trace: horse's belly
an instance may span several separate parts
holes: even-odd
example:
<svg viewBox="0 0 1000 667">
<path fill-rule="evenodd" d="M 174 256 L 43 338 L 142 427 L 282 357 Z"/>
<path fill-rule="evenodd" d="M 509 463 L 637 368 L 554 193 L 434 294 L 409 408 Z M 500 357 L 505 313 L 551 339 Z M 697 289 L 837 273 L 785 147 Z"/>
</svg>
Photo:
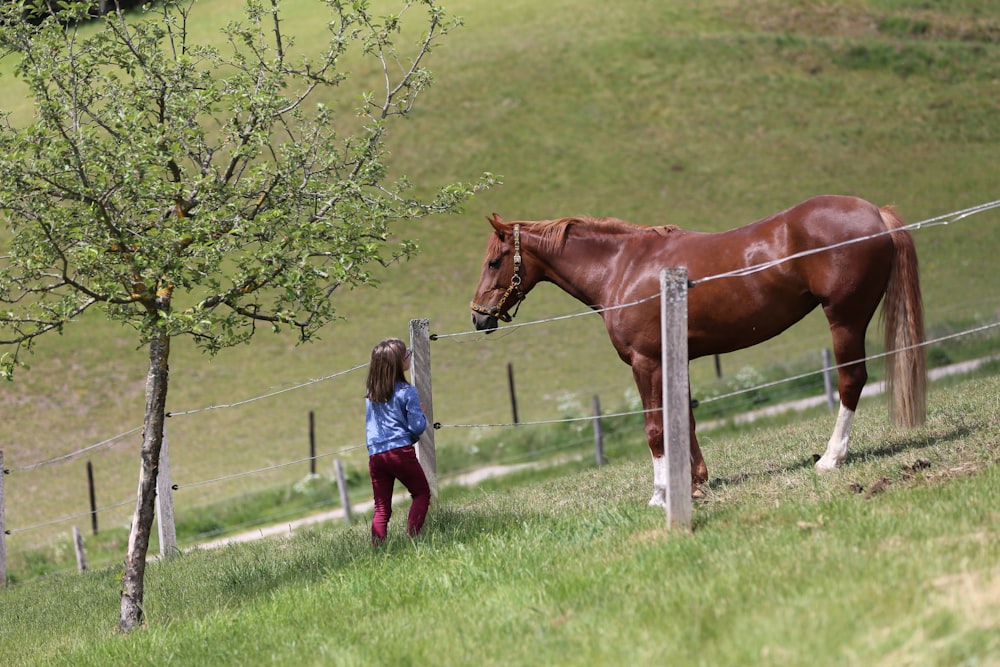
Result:
<svg viewBox="0 0 1000 667">
<path fill-rule="evenodd" d="M 726 353 L 756 345 L 777 336 L 802 319 L 820 303 L 809 294 L 795 298 L 771 299 L 758 308 L 746 301 L 718 305 L 710 309 L 692 308 L 689 312 L 688 332 L 689 338 L 689 357 L 694 358 L 709 355 Z"/>
</svg>

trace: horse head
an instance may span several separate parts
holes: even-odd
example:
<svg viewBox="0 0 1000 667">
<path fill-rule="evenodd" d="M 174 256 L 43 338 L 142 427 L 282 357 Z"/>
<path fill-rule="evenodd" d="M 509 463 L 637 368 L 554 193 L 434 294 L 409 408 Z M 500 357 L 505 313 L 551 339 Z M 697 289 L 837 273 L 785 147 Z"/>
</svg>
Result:
<svg viewBox="0 0 1000 667">
<path fill-rule="evenodd" d="M 522 288 L 523 278 L 521 240 L 520 235 L 521 227 L 520 223 L 505 223 L 495 212 L 488 220 L 495 230 L 487 245 L 486 255 L 480 279 L 475 296 L 470 305 L 473 324 L 477 330 L 485 330 L 488 334 L 498 327 L 498 321 L 510 322 L 515 314 L 520 303 L 526 295 L 527 288 Z"/>
</svg>

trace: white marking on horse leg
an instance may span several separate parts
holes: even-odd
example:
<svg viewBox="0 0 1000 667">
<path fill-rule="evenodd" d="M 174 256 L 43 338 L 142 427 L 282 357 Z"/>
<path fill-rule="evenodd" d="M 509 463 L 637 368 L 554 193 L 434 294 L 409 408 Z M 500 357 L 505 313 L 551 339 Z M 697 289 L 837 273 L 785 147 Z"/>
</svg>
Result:
<svg viewBox="0 0 1000 667">
<path fill-rule="evenodd" d="M 666 497 L 667 473 L 666 456 L 661 456 L 652 458 L 654 475 L 653 494 L 649 502 L 649 506 L 667 507 L 667 502 Z"/>
<path fill-rule="evenodd" d="M 815 467 L 819 470 L 833 470 L 846 459 L 848 451 L 848 443 L 855 412 L 841 405 L 833 432 L 824 455 L 816 462 Z"/>
</svg>

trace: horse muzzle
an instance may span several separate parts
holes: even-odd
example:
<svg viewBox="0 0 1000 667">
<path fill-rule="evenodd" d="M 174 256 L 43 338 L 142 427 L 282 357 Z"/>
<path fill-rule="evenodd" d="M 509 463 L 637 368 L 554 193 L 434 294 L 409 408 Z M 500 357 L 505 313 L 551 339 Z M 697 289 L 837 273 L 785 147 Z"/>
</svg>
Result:
<svg viewBox="0 0 1000 667">
<path fill-rule="evenodd" d="M 494 332 L 498 327 L 499 322 L 497 315 L 475 311 L 472 314 L 472 321 L 474 326 L 477 331 L 484 331 L 488 334 Z"/>
</svg>

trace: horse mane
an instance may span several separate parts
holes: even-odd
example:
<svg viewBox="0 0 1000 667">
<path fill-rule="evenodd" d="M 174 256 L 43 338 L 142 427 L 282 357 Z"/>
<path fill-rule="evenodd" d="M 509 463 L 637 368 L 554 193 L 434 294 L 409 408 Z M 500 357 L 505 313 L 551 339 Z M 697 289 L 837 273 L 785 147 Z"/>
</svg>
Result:
<svg viewBox="0 0 1000 667">
<path fill-rule="evenodd" d="M 648 227 L 634 224 L 620 219 L 607 217 L 566 217 L 558 219 L 523 223 L 529 225 L 531 230 L 541 236 L 540 249 L 544 252 L 552 253 L 561 251 L 572 228 L 577 227 L 593 230 L 605 235 L 628 234 L 644 230 L 653 230 L 662 236 L 678 228 L 674 226 Z"/>
</svg>

